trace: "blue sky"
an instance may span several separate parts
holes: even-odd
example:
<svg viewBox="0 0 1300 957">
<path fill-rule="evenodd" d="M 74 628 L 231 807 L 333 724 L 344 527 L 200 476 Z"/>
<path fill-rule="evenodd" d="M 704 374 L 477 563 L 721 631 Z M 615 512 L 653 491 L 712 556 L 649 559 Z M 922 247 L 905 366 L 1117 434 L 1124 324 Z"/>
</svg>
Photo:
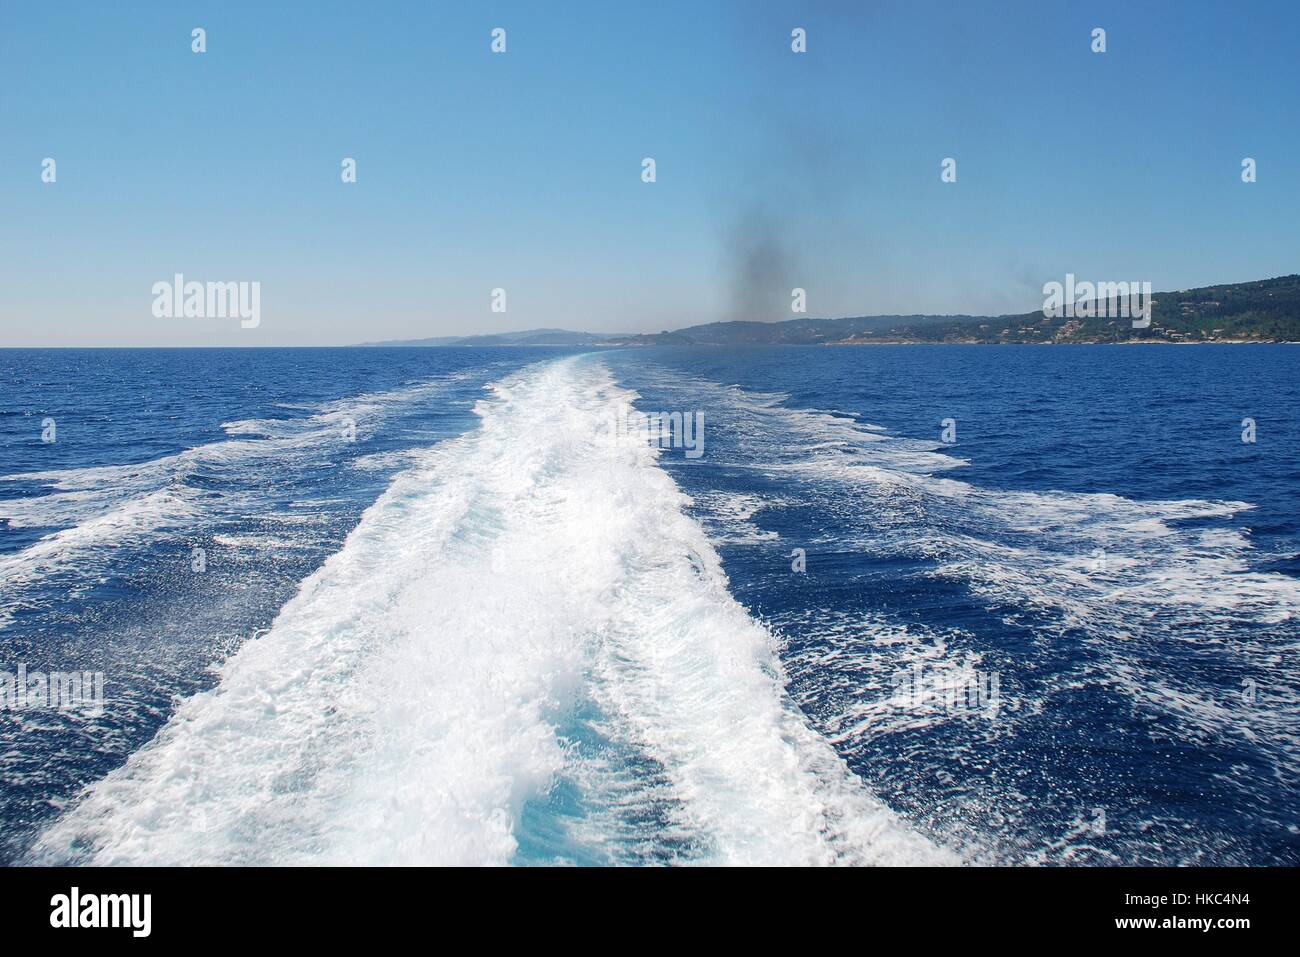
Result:
<svg viewBox="0 0 1300 957">
<path fill-rule="evenodd" d="M 551 326 L 598 331 L 654 331 L 723 318 L 788 319 L 790 288 L 806 288 L 810 315 L 1027 311 L 1041 306 L 1043 283 L 1053 279 L 1150 280 L 1158 290 L 1300 272 L 1300 72 L 1295 51 L 1300 5 L 1289 3 L 884 2 L 703 2 L 689 3 L 254 3 L 6 4 L 0 8 L 0 345 L 313 345 Z M 261 282 L 261 324 L 153 317 L 151 286 L 180 272 L 188 279 Z M 340 182 L 341 158 L 357 159 L 358 183 Z M 791 53 L 791 28 L 807 29 L 808 53 Z M 491 28 L 507 29 L 507 53 L 489 51 Z M 957 158 L 957 183 L 939 181 L 942 158 Z M 1241 183 L 1240 161 L 1257 159 L 1258 183 Z M 1107 53 L 1090 52 L 1090 31 L 1107 29 Z M 190 52 L 192 28 L 207 30 L 207 53 Z M 57 183 L 41 183 L 42 158 L 57 160 Z M 490 311 L 491 289 L 507 289 L 507 312 Z M 657 183 L 641 182 L 641 159 L 656 159 Z"/>
</svg>

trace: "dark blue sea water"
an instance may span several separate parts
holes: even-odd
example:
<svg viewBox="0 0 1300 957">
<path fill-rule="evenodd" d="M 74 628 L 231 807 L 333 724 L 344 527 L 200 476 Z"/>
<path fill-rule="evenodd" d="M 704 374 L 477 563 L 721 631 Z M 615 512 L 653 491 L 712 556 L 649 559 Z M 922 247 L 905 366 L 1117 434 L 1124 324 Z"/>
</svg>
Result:
<svg viewBox="0 0 1300 957">
<path fill-rule="evenodd" d="M 1287 346 L 1107 347 L 891 347 L 614 350 L 591 354 L 546 349 L 0 350 L 0 673 L 103 672 L 104 707 L 0 709 L 0 860 L 123 863 L 795 863 L 1300 864 L 1300 527 L 1294 507 L 1300 480 L 1300 348 Z M 703 415 L 702 444 L 651 449 L 623 428 L 635 412 Z"/>
</svg>

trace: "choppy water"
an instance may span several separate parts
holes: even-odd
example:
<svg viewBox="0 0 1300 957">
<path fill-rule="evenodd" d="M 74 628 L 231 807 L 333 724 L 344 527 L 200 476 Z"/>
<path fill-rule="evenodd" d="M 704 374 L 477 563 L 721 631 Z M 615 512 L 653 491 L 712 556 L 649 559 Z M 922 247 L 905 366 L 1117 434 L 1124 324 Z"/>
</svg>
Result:
<svg viewBox="0 0 1300 957">
<path fill-rule="evenodd" d="M 103 671 L 108 699 L 102 714 L 34 708 L 0 711 L 0 860 L 121 863 L 1297 863 L 1300 526 L 1293 506 L 1300 470 L 1297 347 L 918 347 L 632 350 L 577 355 L 553 350 L 0 351 L 0 671 Z M 617 434 L 626 409 L 704 414 L 703 455 L 648 448 Z M 1256 420 L 1256 442 L 1241 441 L 1245 417 Z M 40 441 L 45 418 L 56 421 L 56 442 Z"/>
</svg>

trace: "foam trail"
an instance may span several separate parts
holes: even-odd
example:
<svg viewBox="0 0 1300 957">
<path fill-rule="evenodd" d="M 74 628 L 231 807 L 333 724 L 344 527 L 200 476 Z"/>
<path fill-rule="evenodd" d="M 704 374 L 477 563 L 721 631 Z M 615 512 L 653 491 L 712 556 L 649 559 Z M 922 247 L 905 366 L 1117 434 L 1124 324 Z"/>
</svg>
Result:
<svg viewBox="0 0 1300 957">
<path fill-rule="evenodd" d="M 242 420 L 222 425 L 228 437 L 143 462 L 0 475 L 0 483 L 40 483 L 46 487 L 42 494 L 0 499 L 0 521 L 12 528 L 55 528 L 21 551 L 0 556 L 0 630 L 17 611 L 38 608 L 43 600 L 39 590 L 57 579 L 69 594 L 76 595 L 107 576 L 106 567 L 123 548 L 171 541 L 220 516 L 266 514 L 269 491 L 282 485 L 274 470 L 289 467 L 304 469 L 335 454 L 344 424 L 353 423 L 365 434 L 405 408 L 441 394 L 475 374 L 467 370 L 383 392 L 367 393 L 311 407 L 314 414 L 297 418 Z M 250 488 L 236 489 L 193 483 L 194 478 L 251 479 Z"/>
<path fill-rule="evenodd" d="M 951 857 L 920 838 L 870 795 L 790 702 L 772 637 L 733 600 L 705 532 L 682 512 L 688 501 L 656 463 L 656 451 L 611 441 L 618 406 L 634 399 L 591 357 L 548 362 L 499 381 L 478 407 L 480 429 L 424 452 L 365 514 L 342 548 L 302 585 L 263 639 L 243 646 L 223 667 L 219 687 L 186 701 L 156 739 L 96 786 L 39 840 L 34 858 L 107 864 L 263 863 L 502 864 L 517 860 L 524 808 L 566 780 L 583 788 L 573 842 L 610 840 L 600 823 L 641 802 L 672 805 L 671 835 L 640 834 L 640 840 L 685 841 L 699 860 L 727 863 L 949 862 Z M 659 769 L 653 782 L 580 753 L 567 737 L 579 709 L 594 709 L 614 752 Z"/>
<path fill-rule="evenodd" d="M 1241 848 L 1244 821 L 1265 835 L 1292 824 L 1287 801 L 1273 799 L 1279 786 L 1293 789 L 1300 773 L 1300 641 L 1300 581 L 1276 570 L 1251 540 L 1248 501 L 1138 500 L 1110 493 L 989 489 L 950 476 L 964 463 L 936 442 L 893 435 L 836 413 L 788 407 L 784 395 L 756 392 L 653 366 L 648 381 L 667 407 L 707 407 L 714 426 L 705 483 L 725 477 L 725 488 L 698 493 L 691 512 L 741 567 L 772 568 L 795 545 L 829 560 L 852 553 L 864 600 L 827 592 L 819 603 L 770 601 L 772 628 L 791 639 L 782 654 L 792 693 L 826 739 L 915 825 L 973 862 L 1255 863 L 1255 850 Z M 1055 759 L 1061 741 L 1091 733 L 1134 763 L 1173 747 L 1205 758 L 1205 790 L 1239 814 L 1237 822 L 1162 820 L 1149 791 L 1175 772 L 1158 763 L 1140 783 L 1121 761 L 1081 776 Z M 914 698 L 909 688 L 973 688 L 991 675 L 1000 677 L 998 708 L 956 708 Z M 1067 829 L 1079 808 L 1097 806 L 1098 797 L 1131 823 L 1098 849 L 1090 828 Z M 797 512 L 801 538 L 785 541 L 768 530 L 788 527 Z M 1049 782 L 1032 802 L 1016 780 Z"/>
</svg>

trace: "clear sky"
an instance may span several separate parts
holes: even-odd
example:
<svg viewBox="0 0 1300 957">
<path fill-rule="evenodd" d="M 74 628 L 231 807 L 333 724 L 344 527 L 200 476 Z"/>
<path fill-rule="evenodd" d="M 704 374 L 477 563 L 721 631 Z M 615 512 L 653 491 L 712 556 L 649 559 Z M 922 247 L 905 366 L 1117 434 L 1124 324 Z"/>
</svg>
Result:
<svg viewBox="0 0 1300 957">
<path fill-rule="evenodd" d="M 860 0 L 856 2 L 397 2 L 23 3 L 0 1 L 0 345 L 316 345 L 554 326 L 592 331 L 654 331 L 724 318 L 788 319 L 791 287 L 806 288 L 809 315 L 1028 311 L 1040 307 L 1047 280 L 1150 280 L 1158 290 L 1300 272 L 1300 3 L 1288 2 Z M 178 273 L 190 280 L 261 282 L 261 322 L 154 318 L 151 286 Z M 1242 157 L 1257 159 L 1258 182 L 1241 183 Z M 807 29 L 807 53 L 791 52 L 792 28 Z M 342 158 L 356 158 L 357 183 L 341 182 Z M 957 182 L 940 182 L 943 158 L 957 159 Z M 1090 51 L 1092 28 L 1106 28 L 1107 52 Z M 506 29 L 506 53 L 490 52 L 492 28 Z M 207 53 L 191 52 L 192 28 L 206 29 Z M 505 288 L 507 312 L 490 311 L 491 289 Z M 657 182 L 642 183 L 642 158 L 656 159 Z M 57 182 L 41 182 L 43 158 L 56 159 Z"/>
</svg>

